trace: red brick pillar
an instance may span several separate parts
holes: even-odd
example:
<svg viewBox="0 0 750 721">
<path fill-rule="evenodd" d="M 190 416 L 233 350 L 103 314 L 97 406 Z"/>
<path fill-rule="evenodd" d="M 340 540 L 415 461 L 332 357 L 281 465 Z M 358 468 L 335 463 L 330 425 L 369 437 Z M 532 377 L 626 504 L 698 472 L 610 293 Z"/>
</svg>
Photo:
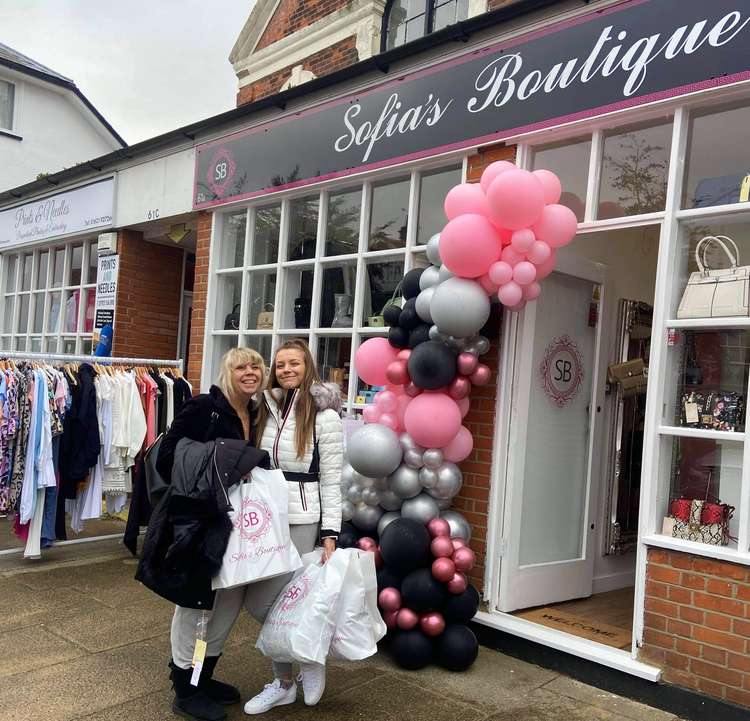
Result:
<svg viewBox="0 0 750 721">
<path fill-rule="evenodd" d="M 187 370 L 187 378 L 192 385 L 196 393 L 200 392 L 200 383 L 204 346 L 204 335 L 206 327 L 206 310 L 211 236 L 212 216 L 211 212 L 199 212 L 197 222 L 197 235 L 195 269 L 195 280 L 193 294 L 193 305 L 190 338 L 189 342 L 190 358 Z"/>
</svg>

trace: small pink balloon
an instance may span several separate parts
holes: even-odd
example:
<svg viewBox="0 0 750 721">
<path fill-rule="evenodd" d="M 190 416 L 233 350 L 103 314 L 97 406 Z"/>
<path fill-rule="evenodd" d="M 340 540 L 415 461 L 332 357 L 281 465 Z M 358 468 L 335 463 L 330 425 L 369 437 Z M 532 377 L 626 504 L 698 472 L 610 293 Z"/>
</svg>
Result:
<svg viewBox="0 0 750 721">
<path fill-rule="evenodd" d="M 527 261 L 523 261 L 515 266 L 513 273 L 513 280 L 521 286 L 526 286 L 535 281 L 537 274 L 536 266 Z"/>
<path fill-rule="evenodd" d="M 379 548 L 376 548 L 374 552 L 374 557 L 375 565 L 376 569 L 380 569 L 384 564 L 383 557 L 382 559 L 382 554 Z"/>
<path fill-rule="evenodd" d="M 419 395 L 423 392 L 423 389 L 419 388 L 411 381 L 405 385 L 404 390 L 406 395 L 413 398 Z"/>
<path fill-rule="evenodd" d="M 473 550 L 467 547 L 462 547 L 454 551 L 452 558 L 457 570 L 461 572 L 467 572 L 473 568 L 476 562 L 476 558 Z"/>
<path fill-rule="evenodd" d="M 464 418 L 468 413 L 470 409 L 470 398 L 467 396 L 457 401 L 457 404 L 461 413 L 461 417 Z"/>
<path fill-rule="evenodd" d="M 550 275 L 554 271 L 556 264 L 556 252 L 553 248 L 549 258 L 544 263 L 537 265 L 537 281 L 541 280 Z"/>
<path fill-rule="evenodd" d="M 559 202 L 561 196 L 562 190 L 561 182 L 556 174 L 546 169 L 540 169 L 532 172 L 539 179 L 544 189 L 545 205 L 555 204 Z"/>
<path fill-rule="evenodd" d="M 524 300 L 528 301 L 532 301 L 538 298 L 541 294 L 542 290 L 540 284 L 537 282 L 533 282 L 524 288 Z"/>
<path fill-rule="evenodd" d="M 507 171 L 494 178 L 486 192 L 490 210 L 490 216 L 497 225 L 513 230 L 517 230 L 532 226 L 540 217 L 545 207 L 544 188 L 540 180 L 529 171 L 517 169 Z"/>
<path fill-rule="evenodd" d="M 456 567 L 453 560 L 447 557 L 439 557 L 434 560 L 431 569 L 432 574 L 435 579 L 441 582 L 447 582 L 452 579 L 456 572 Z"/>
<path fill-rule="evenodd" d="M 379 424 L 390 428 L 395 431 L 400 431 L 400 424 L 397 416 L 393 413 L 384 413 L 380 415 Z"/>
<path fill-rule="evenodd" d="M 468 586 L 468 582 L 466 576 L 462 573 L 457 572 L 447 583 L 447 588 L 450 593 L 458 595 L 464 592 Z M 401 611 L 399 613 L 400 616 Z"/>
<path fill-rule="evenodd" d="M 538 239 L 546 241 L 553 248 L 561 247 L 570 243 L 576 235 L 578 223 L 575 213 L 566 206 L 554 204 L 546 206 L 532 228 Z"/>
<path fill-rule="evenodd" d="M 526 259 L 525 255 L 517 252 L 512 246 L 508 246 L 502 251 L 502 255 L 501 257 L 502 261 L 506 263 L 513 268 L 513 267 Z"/>
<path fill-rule="evenodd" d="M 451 538 L 451 542 L 454 549 L 455 550 L 466 546 L 466 544 L 461 538 L 455 537 L 456 538 Z"/>
<path fill-rule="evenodd" d="M 471 453 L 473 449 L 473 438 L 471 432 L 464 426 L 462 426 L 455 438 L 447 445 L 442 449 L 445 460 L 455 463 L 459 463 L 465 460 Z"/>
<path fill-rule="evenodd" d="M 459 277 L 472 278 L 480 277 L 488 272 L 490 266 L 499 258 L 501 250 L 501 241 L 495 227 L 486 216 L 477 214 L 460 215 L 448 222 L 441 232 L 439 247 L 440 255 L 445 267 Z"/>
<path fill-rule="evenodd" d="M 396 357 L 398 360 L 407 361 L 409 360 L 411 354 L 411 350 L 409 349 L 402 349 L 397 353 Z"/>
<path fill-rule="evenodd" d="M 447 194 L 444 203 L 444 209 L 446 217 L 451 220 L 460 215 L 472 213 L 486 216 L 490 214 L 486 196 L 479 184 L 463 183 L 453 187 Z"/>
<path fill-rule="evenodd" d="M 515 281 L 510 281 L 501 287 L 498 292 L 498 298 L 504 306 L 511 307 L 519 303 L 523 297 L 523 292 L 521 287 Z"/>
<path fill-rule="evenodd" d="M 499 287 L 510 281 L 513 276 L 513 267 L 508 263 L 501 260 L 492 265 L 489 270 L 488 275 L 491 282 Z M 505 254 L 507 249 L 502 252 Z"/>
<path fill-rule="evenodd" d="M 471 391 L 471 383 L 469 379 L 460 375 L 452 381 L 448 388 L 448 395 L 453 399 L 457 401 L 467 396 Z"/>
<path fill-rule="evenodd" d="M 483 172 L 480 181 L 481 188 L 486 194 L 493 180 L 499 175 L 507 171 L 516 169 L 516 165 L 511 162 L 502 160 L 494 162 L 487 167 Z"/>
<path fill-rule="evenodd" d="M 521 254 L 526 254 L 531 248 L 536 240 L 534 232 L 527 228 L 515 231 L 512 236 L 511 243 L 511 247 L 517 252 Z"/>
<path fill-rule="evenodd" d="M 381 391 L 375 395 L 374 401 L 376 406 L 384 413 L 392 413 L 398 408 L 398 397 L 391 391 L 385 390 L 387 391 Z"/>
<path fill-rule="evenodd" d="M 378 337 L 369 339 L 360 346 L 355 354 L 355 367 L 358 375 L 364 382 L 374 385 L 384 385 L 387 380 L 385 373 L 387 367 L 396 357 L 396 349 L 392 347 L 386 338 Z"/>
<path fill-rule="evenodd" d="M 490 380 L 491 376 L 491 370 L 486 364 L 479 364 L 474 372 L 470 377 L 470 379 L 473 385 L 480 386 L 487 384 Z M 381 421 L 382 423 L 382 416 Z"/>
<path fill-rule="evenodd" d="M 385 623 L 388 630 L 395 630 L 397 627 L 397 622 L 398 610 L 394 611 L 390 611 L 383 614 L 383 619 Z"/>
<path fill-rule="evenodd" d="M 488 273 L 477 279 L 477 281 L 489 296 L 495 295 L 498 290 L 500 286 L 492 281 Z"/>
<path fill-rule="evenodd" d="M 412 610 L 408 608 L 402 608 L 398 611 L 397 622 L 397 626 L 403 630 L 409 630 L 415 627 L 419 621 L 418 615 Z"/>
<path fill-rule="evenodd" d="M 467 352 L 461 352 L 457 358 L 457 370 L 463 375 L 470 375 L 476 369 L 478 362 L 477 358 L 474 354 Z"/>
<path fill-rule="evenodd" d="M 360 550 L 368 552 L 374 552 L 377 547 L 376 543 L 373 538 L 367 537 L 361 537 L 357 542 L 357 546 Z"/>
<path fill-rule="evenodd" d="M 420 627 L 423 633 L 428 636 L 433 637 L 439 636 L 445 629 L 446 623 L 444 617 L 439 612 L 433 611 L 420 615 Z"/>
<path fill-rule="evenodd" d="M 373 404 L 371 404 L 366 406 L 363 410 L 363 418 L 366 423 L 378 423 L 380 418 L 381 412 L 379 408 Z"/>
<path fill-rule="evenodd" d="M 431 543 L 431 549 L 432 555 L 436 558 L 440 558 L 442 557 L 449 558 L 453 555 L 454 551 L 450 538 L 446 535 L 439 535 L 434 537 Z"/>
<path fill-rule="evenodd" d="M 401 595 L 399 590 L 393 587 L 386 587 L 381 590 L 378 596 L 378 604 L 384 611 L 391 612 L 397 611 L 401 608 L 402 600 Z"/>
<path fill-rule="evenodd" d="M 435 518 L 429 521 L 427 525 L 428 530 L 432 538 L 435 538 L 444 536 L 449 537 L 450 535 L 450 525 L 445 519 Z"/>
<path fill-rule="evenodd" d="M 408 367 L 406 361 L 400 360 L 396 360 L 388 365 L 386 372 L 386 376 L 389 381 L 394 384 L 401 385 L 408 383 L 410 379 L 408 372 Z"/>
<path fill-rule="evenodd" d="M 527 259 L 536 265 L 540 265 L 547 261 L 550 256 L 552 251 L 549 245 L 544 241 L 536 240 L 527 254 Z"/>
</svg>

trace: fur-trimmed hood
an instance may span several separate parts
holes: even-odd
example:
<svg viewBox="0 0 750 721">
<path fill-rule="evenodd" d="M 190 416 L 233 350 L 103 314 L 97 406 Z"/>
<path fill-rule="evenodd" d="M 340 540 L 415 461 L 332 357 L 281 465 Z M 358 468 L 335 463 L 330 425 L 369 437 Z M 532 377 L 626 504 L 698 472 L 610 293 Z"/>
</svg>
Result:
<svg viewBox="0 0 750 721">
<path fill-rule="evenodd" d="M 318 412 L 330 409 L 340 414 L 342 407 L 341 393 L 339 384 L 329 382 L 323 383 L 316 383 L 311 386 L 310 392 L 314 399 Z M 285 391 L 281 388 L 273 388 L 269 392 L 277 402 L 281 403 Z"/>
</svg>

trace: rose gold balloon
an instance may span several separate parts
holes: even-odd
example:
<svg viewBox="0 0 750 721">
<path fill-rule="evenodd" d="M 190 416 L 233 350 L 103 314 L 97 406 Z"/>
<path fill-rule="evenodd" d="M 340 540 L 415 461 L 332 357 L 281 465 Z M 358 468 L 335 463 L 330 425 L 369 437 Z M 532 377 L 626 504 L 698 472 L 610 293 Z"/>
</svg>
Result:
<svg viewBox="0 0 750 721">
<path fill-rule="evenodd" d="M 432 574 L 435 579 L 441 582 L 447 582 L 452 579 L 456 572 L 456 567 L 454 563 L 450 558 L 445 557 L 441 557 L 434 560 L 431 569 Z"/>
<path fill-rule="evenodd" d="M 432 555 L 436 558 L 440 558 L 442 557 L 449 558 L 454 554 L 454 549 L 450 539 L 447 536 L 441 535 L 436 537 L 432 540 L 431 547 Z"/>
<path fill-rule="evenodd" d="M 427 526 L 430 535 L 434 538 L 438 536 L 450 536 L 450 525 L 445 519 L 435 518 L 430 520 Z"/>
<path fill-rule="evenodd" d="M 473 550 L 468 547 L 463 547 L 455 550 L 452 556 L 453 561 L 457 570 L 461 572 L 466 572 L 472 569 L 477 561 Z"/>
<path fill-rule="evenodd" d="M 451 540 L 454 550 L 457 550 L 458 548 L 465 547 L 466 545 L 464 541 L 462 539 L 458 538 L 452 538 Z"/>
<path fill-rule="evenodd" d="M 398 611 L 391 611 L 383 613 L 383 619 L 386 625 L 389 630 L 395 630 L 397 627 L 397 621 Z"/>
<path fill-rule="evenodd" d="M 445 630 L 446 622 L 442 615 L 438 612 L 428 612 L 420 616 L 420 627 L 425 635 L 433 637 L 438 636 Z"/>
<path fill-rule="evenodd" d="M 398 627 L 404 630 L 409 630 L 415 627 L 419 621 L 418 615 L 412 610 L 408 608 L 402 608 L 398 611 L 397 622 Z"/>
<path fill-rule="evenodd" d="M 372 538 L 368 537 L 363 537 L 358 540 L 357 546 L 360 550 L 368 552 L 374 552 L 377 547 L 376 542 Z"/>
<path fill-rule="evenodd" d="M 387 367 L 386 372 L 386 376 L 390 383 L 397 385 L 402 385 L 408 383 L 410 379 L 409 376 L 406 362 L 401 360 L 397 360 L 390 363 Z"/>
<path fill-rule="evenodd" d="M 467 352 L 461 352 L 457 358 L 457 370 L 463 375 L 467 376 L 472 374 L 476 369 L 478 365 L 478 359 L 474 354 Z"/>
<path fill-rule="evenodd" d="M 417 387 L 414 383 L 410 381 L 404 387 L 404 391 L 407 395 L 411 397 L 415 397 L 421 394 L 423 390 Z"/>
<path fill-rule="evenodd" d="M 468 582 L 466 576 L 462 573 L 456 573 L 447 583 L 447 588 L 450 593 L 458 595 L 464 592 L 468 586 Z"/>
<path fill-rule="evenodd" d="M 479 386 L 487 384 L 491 377 L 491 371 L 489 367 L 484 364 L 479 364 L 474 372 L 471 374 L 470 379 L 473 384 Z"/>
<path fill-rule="evenodd" d="M 455 400 L 460 400 L 468 396 L 471 390 L 471 382 L 466 376 L 457 376 L 451 383 L 448 388 L 448 395 Z"/>
<path fill-rule="evenodd" d="M 410 357 L 411 353 L 411 349 L 403 349 L 397 353 L 396 358 L 399 360 L 408 361 Z"/>
<path fill-rule="evenodd" d="M 402 601 L 400 591 L 393 587 L 382 588 L 378 597 L 378 603 L 383 610 L 387 612 L 394 612 L 400 610 Z"/>
</svg>

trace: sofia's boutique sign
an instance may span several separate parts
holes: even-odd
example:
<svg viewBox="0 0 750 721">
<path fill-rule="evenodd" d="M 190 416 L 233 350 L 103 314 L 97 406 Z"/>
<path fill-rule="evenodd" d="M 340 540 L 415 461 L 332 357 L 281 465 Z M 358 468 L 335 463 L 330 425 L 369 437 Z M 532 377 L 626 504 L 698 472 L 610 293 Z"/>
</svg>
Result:
<svg viewBox="0 0 750 721">
<path fill-rule="evenodd" d="M 198 147 L 193 206 L 199 208 L 350 173 L 449 150 L 495 141 L 526 131 L 723 84 L 750 78 L 750 7 L 746 0 L 629 0 L 541 30 L 390 81 L 358 95 L 347 97 Z"/>
</svg>

